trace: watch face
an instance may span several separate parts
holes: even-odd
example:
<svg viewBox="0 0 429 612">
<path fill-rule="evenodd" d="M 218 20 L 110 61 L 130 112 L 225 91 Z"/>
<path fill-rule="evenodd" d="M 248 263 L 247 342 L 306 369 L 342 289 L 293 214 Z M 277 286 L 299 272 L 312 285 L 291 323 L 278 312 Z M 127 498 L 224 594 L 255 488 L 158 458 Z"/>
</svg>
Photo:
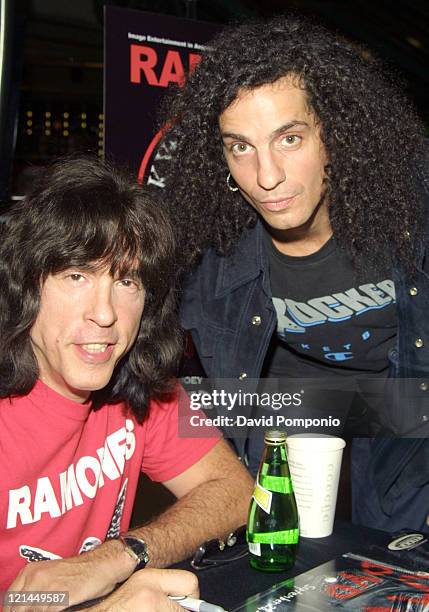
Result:
<svg viewBox="0 0 429 612">
<path fill-rule="evenodd" d="M 131 536 L 127 536 L 123 538 L 123 539 L 127 547 L 133 552 L 136 557 L 137 563 L 136 570 L 144 568 L 147 564 L 149 560 L 146 543 L 142 540 L 138 538 Z"/>
</svg>

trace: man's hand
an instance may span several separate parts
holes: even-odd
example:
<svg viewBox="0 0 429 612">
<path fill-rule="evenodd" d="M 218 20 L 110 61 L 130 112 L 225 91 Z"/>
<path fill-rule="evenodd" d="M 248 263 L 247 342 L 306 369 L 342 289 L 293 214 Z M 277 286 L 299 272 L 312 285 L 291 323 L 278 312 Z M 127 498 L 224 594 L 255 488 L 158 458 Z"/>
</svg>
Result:
<svg viewBox="0 0 429 612">
<path fill-rule="evenodd" d="M 143 612 L 183 612 L 183 608 L 168 598 L 168 595 L 179 595 L 199 598 L 198 579 L 193 573 L 182 570 L 164 570 L 147 568 L 137 572 L 123 585 L 103 602 L 90 609 L 96 612 L 107 612 L 111 610 L 118 612 L 134 612 L 139 609 Z"/>
<path fill-rule="evenodd" d="M 138 610 L 145 612 L 183 612 L 183 608 L 169 598 L 168 595 L 179 595 L 199 598 L 198 579 L 193 573 L 182 570 L 171 570 L 145 569 L 135 573 L 118 589 L 102 601 L 89 608 L 94 612 L 134 612 Z M 66 607 L 49 606 L 45 607 L 35 606 L 20 606 L 19 612 L 58 612 Z M 7 612 L 14 610 L 13 606 L 3 609 Z M 18 590 L 15 584 L 9 590 Z M 52 562 L 40 562 L 41 565 L 47 563 Z"/>
<path fill-rule="evenodd" d="M 110 540 L 95 549 L 77 556 L 63 559 L 35 562 L 27 564 L 19 573 L 9 588 L 10 591 L 58 591 L 68 593 L 70 606 L 108 594 L 115 588 L 116 584 L 127 579 L 134 570 L 134 564 L 129 555 L 125 552 L 123 544 L 117 540 Z M 51 612 L 54 608 L 48 607 Z M 59 610 L 63 608 L 55 608 Z"/>
</svg>

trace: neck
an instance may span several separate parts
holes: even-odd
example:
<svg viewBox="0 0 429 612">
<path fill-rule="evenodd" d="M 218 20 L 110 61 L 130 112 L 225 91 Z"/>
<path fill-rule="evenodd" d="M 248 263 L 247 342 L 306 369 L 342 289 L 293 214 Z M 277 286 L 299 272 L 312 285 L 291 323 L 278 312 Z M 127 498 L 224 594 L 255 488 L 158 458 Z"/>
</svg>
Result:
<svg viewBox="0 0 429 612">
<path fill-rule="evenodd" d="M 332 229 L 329 218 L 327 206 L 322 204 L 317 207 L 312 216 L 306 223 L 299 227 L 285 230 L 279 230 L 271 227 L 267 227 L 274 244 L 279 251 L 287 255 L 296 256 L 305 256 L 317 252 L 332 236 Z"/>
</svg>

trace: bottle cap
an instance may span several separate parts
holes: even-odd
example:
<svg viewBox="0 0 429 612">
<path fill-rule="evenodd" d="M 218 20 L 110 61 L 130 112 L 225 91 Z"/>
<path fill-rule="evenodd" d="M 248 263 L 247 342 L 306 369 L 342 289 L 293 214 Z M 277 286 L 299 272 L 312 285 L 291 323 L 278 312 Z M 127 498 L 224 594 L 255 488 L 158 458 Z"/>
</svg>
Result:
<svg viewBox="0 0 429 612">
<path fill-rule="evenodd" d="M 266 430 L 264 436 L 265 442 L 269 444 L 281 444 L 286 442 L 287 437 L 287 433 L 283 430 L 269 429 L 271 430 Z"/>
</svg>

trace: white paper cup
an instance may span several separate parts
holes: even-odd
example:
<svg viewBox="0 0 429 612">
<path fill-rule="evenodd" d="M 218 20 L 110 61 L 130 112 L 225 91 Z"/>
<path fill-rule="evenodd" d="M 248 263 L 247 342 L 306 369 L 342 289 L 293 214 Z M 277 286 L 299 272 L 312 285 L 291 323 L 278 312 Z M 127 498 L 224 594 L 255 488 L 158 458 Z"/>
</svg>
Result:
<svg viewBox="0 0 429 612">
<path fill-rule="evenodd" d="M 287 437 L 287 449 L 289 466 L 298 508 L 300 524 L 300 535 L 304 537 L 315 538 L 325 537 L 332 534 L 343 449 L 346 443 L 342 438 L 321 434 L 298 434 Z"/>
</svg>

